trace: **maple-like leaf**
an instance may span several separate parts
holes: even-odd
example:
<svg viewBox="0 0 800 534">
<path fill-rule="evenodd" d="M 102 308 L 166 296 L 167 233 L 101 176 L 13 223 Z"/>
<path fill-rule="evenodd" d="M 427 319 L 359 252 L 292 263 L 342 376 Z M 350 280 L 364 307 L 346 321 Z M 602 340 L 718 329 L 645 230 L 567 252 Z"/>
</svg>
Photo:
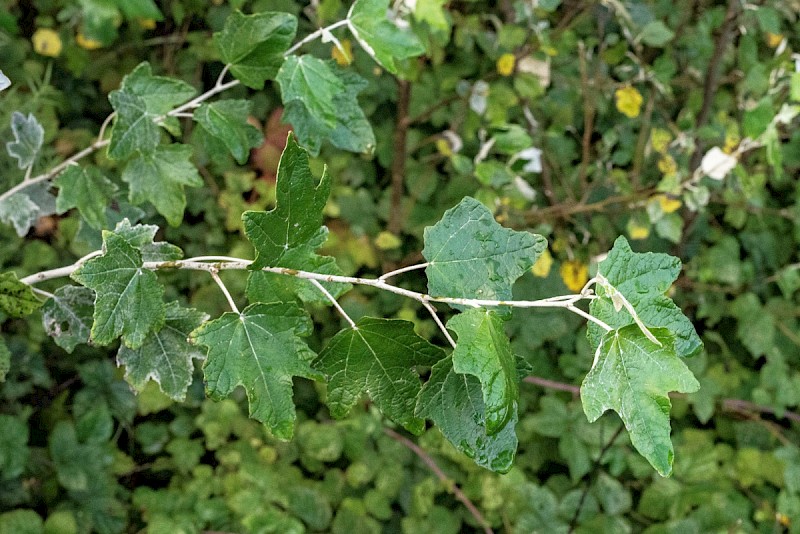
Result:
<svg viewBox="0 0 800 534">
<path fill-rule="evenodd" d="M 277 438 L 291 440 L 296 416 L 292 395 L 292 378 L 296 376 L 320 380 L 323 376 L 311 367 L 310 362 L 316 356 L 301 338 L 310 334 L 312 327 L 311 320 L 305 312 L 293 303 L 256 303 L 237 313 L 229 312 L 214 320 L 202 325 L 190 334 L 191 341 L 209 348 L 204 368 L 207 394 L 217 399 L 228 396 L 239 384 L 245 389 L 249 401 L 250 416 L 264 423 Z"/>
<path fill-rule="evenodd" d="M 105 177 L 97 167 L 81 167 L 73 165 L 68 167 L 53 183 L 60 189 L 56 201 L 56 209 L 59 214 L 64 214 L 68 209 L 77 208 L 90 227 L 100 230 L 107 224 L 105 212 L 117 190 L 117 186 Z"/>
</svg>

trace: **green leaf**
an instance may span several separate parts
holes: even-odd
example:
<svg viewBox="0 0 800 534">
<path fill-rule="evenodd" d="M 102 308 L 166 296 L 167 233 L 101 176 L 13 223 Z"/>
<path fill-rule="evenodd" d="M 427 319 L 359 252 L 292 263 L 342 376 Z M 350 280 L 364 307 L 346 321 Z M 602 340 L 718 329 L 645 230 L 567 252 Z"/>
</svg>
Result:
<svg viewBox="0 0 800 534">
<path fill-rule="evenodd" d="M 348 14 L 348 27 L 361 46 L 380 64 L 391 73 L 397 74 L 397 67 L 394 61 L 419 56 L 425 52 L 425 48 L 419 40 L 412 32 L 402 29 L 387 18 L 390 0 L 356 0 Z"/>
<path fill-rule="evenodd" d="M 9 371 L 10 371 L 11 361 L 11 354 L 9 350 L 4 341 L 0 338 L 0 383 L 4 382 Z"/>
<path fill-rule="evenodd" d="M 639 39 L 647 45 L 653 47 L 662 47 L 672 40 L 675 34 L 661 21 L 652 21 L 644 26 L 640 35 L 639 34 Z"/>
<path fill-rule="evenodd" d="M 413 323 L 401 320 L 363 317 L 355 327 L 342 330 L 332 338 L 314 363 L 315 367 L 328 376 L 327 402 L 333 417 L 343 418 L 366 392 L 382 412 L 414 434 L 420 434 L 424 428 L 424 421 L 414 416 L 415 403 L 422 384 L 414 366 L 423 365 L 430 366 L 445 357 L 444 352 L 416 334 Z"/>
<path fill-rule="evenodd" d="M 337 67 L 331 62 L 327 63 L 344 86 L 344 90 L 334 94 L 333 103 L 338 111 L 333 124 L 326 121 L 326 117 L 315 115 L 310 111 L 303 99 L 292 100 L 285 105 L 283 119 L 292 125 L 300 143 L 313 155 L 319 154 L 322 143 L 326 140 L 335 147 L 353 152 L 368 153 L 373 151 L 376 141 L 372 127 L 358 103 L 357 96 L 367 85 L 366 81 L 353 71 Z"/>
<path fill-rule="evenodd" d="M 44 304 L 42 310 L 43 325 L 47 334 L 53 338 L 55 343 L 71 354 L 76 345 L 89 342 L 93 318 L 95 296 L 93 291 L 85 287 L 65 285 L 55 291 L 53 298 L 48 299 Z"/>
<path fill-rule="evenodd" d="M 669 329 L 676 337 L 675 346 L 678 354 L 682 357 L 693 356 L 702 347 L 702 343 L 691 322 L 665 293 L 680 273 L 681 263 L 679 259 L 666 254 L 654 253 L 634 253 L 625 238 L 620 235 L 606 259 L 599 264 L 598 273 L 603 275 L 616 290 L 620 291 L 631 304 L 644 324 L 649 327 L 661 327 Z M 613 301 L 604 288 L 598 286 L 597 295 L 602 298 L 594 299 L 590 306 L 590 313 L 615 329 L 634 323 L 633 319 L 624 308 L 617 312 Z M 589 323 L 587 333 L 592 350 L 596 350 L 605 331 L 594 323 Z"/>
<path fill-rule="evenodd" d="M 236 386 L 243 385 L 248 397 L 251 417 L 263 422 L 275 436 L 281 439 L 291 439 L 296 416 L 292 396 L 292 377 L 297 376 L 319 380 L 322 376 L 311 368 L 310 361 L 316 356 L 300 337 L 308 336 L 312 329 L 312 323 L 306 313 L 295 304 L 287 303 L 256 303 L 239 313 L 227 312 L 217 319 L 204 324 L 190 334 L 190 340 L 209 348 L 204 368 L 207 393 L 217 400 L 231 394 Z"/>
<path fill-rule="evenodd" d="M 118 189 L 116 185 L 106 178 L 97 167 L 81 167 L 73 165 L 67 168 L 53 183 L 60 189 L 56 201 L 56 210 L 61 215 L 70 209 L 77 208 L 88 224 L 95 229 L 102 229 L 107 223 L 105 211 Z"/>
<path fill-rule="evenodd" d="M 433 366 L 429 380 L 422 388 L 417 403 L 416 415 L 433 420 L 443 434 L 455 447 L 481 466 L 502 473 L 508 472 L 511 468 L 518 444 L 516 433 L 517 414 L 515 409 L 507 425 L 491 436 L 486 432 L 485 421 L 485 410 L 481 385 L 477 378 L 454 372 L 452 358 L 446 358 Z"/>
<path fill-rule="evenodd" d="M 486 434 L 492 435 L 502 430 L 516 412 L 519 395 L 516 361 L 511 349 L 509 340 L 504 330 L 503 320 L 494 312 L 479 308 L 473 308 L 451 318 L 446 325 L 458 335 L 456 347 L 452 355 L 454 373 L 474 375 L 480 381 L 483 392 L 483 400 L 486 411 L 485 418 Z"/>
<path fill-rule="evenodd" d="M 28 315 L 32 313 L 43 304 L 36 296 L 31 286 L 19 281 L 15 273 L 11 272 L 5 273 L 0 273 L 0 310 L 8 316 L 14 318 L 20 318 Z"/>
<path fill-rule="evenodd" d="M 143 224 L 131 225 L 129 219 L 125 218 L 115 226 L 114 233 L 126 240 L 129 244 L 141 253 L 143 261 L 148 262 L 160 262 L 177 260 L 183 258 L 183 251 L 178 247 L 166 242 L 154 242 L 153 240 L 159 228 L 154 225 L 141 225 Z"/>
<path fill-rule="evenodd" d="M 41 518 L 34 510 L 26 509 L 16 509 L 0 514 L 0 534 L 43 534 L 43 523 Z"/>
<path fill-rule="evenodd" d="M 139 19 L 152 19 L 157 21 L 161 21 L 164 19 L 163 15 L 153 0 L 125 0 L 120 2 L 116 2 L 128 20 Z"/>
<path fill-rule="evenodd" d="M 636 325 L 629 325 L 604 334 L 597 350 L 595 363 L 581 385 L 581 397 L 585 413 L 590 422 L 597 420 L 608 409 L 616 411 L 624 422 L 634 446 L 663 477 L 671 473 L 674 454 L 670 436 L 669 412 L 671 405 L 668 393 L 672 391 L 690 393 L 699 390 L 699 384 L 691 372 L 678 356 L 674 339 L 668 330 L 657 327 L 651 330 L 662 346 L 657 345 L 648 339 Z"/>
<path fill-rule="evenodd" d="M 176 302 L 171 302 L 166 306 L 164 326 L 146 338 L 142 346 L 134 350 L 122 345 L 117 355 L 117 365 L 126 367 L 125 378 L 137 392 L 142 392 L 150 378 L 160 385 L 161 391 L 176 401 L 183 401 L 192 379 L 193 367 L 192 359 L 201 359 L 206 356 L 187 341 L 188 335 L 209 317 L 205 314 L 193 309 L 183 308 Z"/>
<path fill-rule="evenodd" d="M 259 146 L 263 140 L 263 136 L 259 130 L 247 122 L 252 102 L 245 100 L 222 100 L 207 104 L 203 104 L 194 112 L 194 118 L 208 133 L 222 141 L 229 150 L 239 164 L 245 164 L 249 158 L 250 149 Z"/>
<path fill-rule="evenodd" d="M 214 34 L 213 40 L 223 62 L 230 66 L 230 71 L 237 79 L 250 88 L 259 90 L 263 88 L 265 80 L 274 78 L 284 60 L 284 54 L 294 39 L 297 27 L 297 18 L 288 13 L 278 12 L 264 12 L 246 16 L 236 10 L 226 20 L 222 31 Z"/>
<path fill-rule="evenodd" d="M 55 212 L 55 197 L 49 193 L 50 184 L 46 181 L 27 186 L 22 190 L 0 201 L 0 220 L 7 224 L 12 224 L 20 237 L 25 236 L 38 219 Z"/>
<path fill-rule="evenodd" d="M 42 145 L 44 137 L 44 130 L 34 115 L 31 113 L 26 117 L 21 113 L 16 111 L 12 114 L 11 127 L 14 137 L 14 141 L 10 141 L 6 143 L 6 147 L 8 154 L 17 160 L 17 164 L 20 169 L 26 169 L 33 164 Z"/>
<path fill-rule="evenodd" d="M 29 434 L 28 427 L 21 418 L 4 414 L 0 414 L 0 480 L 15 478 L 21 475 L 26 467 L 29 451 L 27 446 Z"/>
<path fill-rule="evenodd" d="M 180 80 L 161 76 L 153 76 L 149 63 L 143 62 L 130 73 L 124 77 L 119 90 L 110 93 L 109 99 L 118 116 L 112 131 L 108 152 L 110 158 L 119 160 L 128 158 L 138 150 L 145 153 L 153 151 L 159 143 L 160 137 L 155 119 L 163 116 L 195 95 L 196 91 L 192 86 Z M 164 118 L 161 124 L 175 135 L 180 131 L 176 118 Z"/>
<path fill-rule="evenodd" d="M 546 247 L 546 240 L 539 235 L 505 229 L 495 221 L 490 211 L 478 201 L 466 196 L 457 206 L 447 211 L 441 220 L 434 226 L 425 228 L 424 237 L 425 246 L 422 253 L 429 264 L 426 269 L 430 295 L 476 299 L 511 300 L 513 282 L 531 267 Z M 464 307 L 452 306 L 459 309 Z"/>
<path fill-rule="evenodd" d="M 321 60 L 311 55 L 296 56 L 292 55 L 287 58 L 277 74 L 276 80 L 280 86 L 283 104 L 287 105 L 294 101 L 300 102 L 304 107 L 309 115 L 329 127 L 333 127 L 336 123 L 338 110 L 334 101 L 334 96 L 345 91 L 344 83 L 336 76 L 329 62 Z"/>
<path fill-rule="evenodd" d="M 194 165 L 190 161 L 192 150 L 189 145 L 174 144 L 165 146 L 160 146 L 150 153 L 141 153 L 127 164 L 122 173 L 122 180 L 130 184 L 129 201 L 135 204 L 150 201 L 172 226 L 177 226 L 182 222 L 186 201 L 184 186 L 199 187 L 203 185 L 203 181 Z"/>
<path fill-rule="evenodd" d="M 164 291 L 153 272 L 143 268 L 142 254 L 123 237 L 113 232 L 103 231 L 103 255 L 87 260 L 71 275 L 72 279 L 96 292 L 96 296 L 91 337 L 94 342 L 100 345 L 108 345 L 121 335 L 126 346 L 133 349 L 141 347 L 149 333 L 161 327 L 164 323 L 165 307 L 162 297 Z"/>
</svg>

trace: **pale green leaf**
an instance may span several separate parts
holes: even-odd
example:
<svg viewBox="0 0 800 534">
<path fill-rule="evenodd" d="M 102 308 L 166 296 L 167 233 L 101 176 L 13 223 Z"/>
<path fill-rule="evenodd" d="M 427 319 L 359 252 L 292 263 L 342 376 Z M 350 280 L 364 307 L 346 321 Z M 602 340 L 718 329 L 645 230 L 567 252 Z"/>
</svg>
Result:
<svg viewBox="0 0 800 534">
<path fill-rule="evenodd" d="M 251 417 L 263 422 L 275 436 L 281 439 L 288 439 L 292 437 L 295 418 L 295 408 L 292 399 L 292 376 L 320 379 L 321 375 L 312 369 L 310 362 L 315 356 L 301 338 L 310 334 L 312 327 L 310 319 L 304 311 L 294 304 L 286 303 L 257 304 L 248 307 L 240 313 L 225 312 L 220 318 L 204 324 L 190 334 L 193 342 L 209 347 L 204 367 L 207 393 L 214 398 L 219 399 L 230 395 L 238 385 L 244 387 L 249 401 Z"/>
<path fill-rule="evenodd" d="M 334 123 L 330 123 L 327 116 L 315 115 L 306 104 L 305 99 L 295 99 L 285 104 L 283 120 L 291 124 L 300 143 L 313 155 L 318 154 L 324 140 L 336 147 L 353 152 L 365 153 L 373 151 L 376 142 L 372 128 L 357 100 L 357 96 L 367 85 L 366 81 L 353 71 L 335 66 L 331 61 L 327 63 L 344 86 L 344 90 L 333 95 L 333 103 L 338 111 Z"/>
<path fill-rule="evenodd" d="M 177 302 L 170 302 L 166 307 L 164 324 L 161 329 L 148 336 L 141 347 L 134 349 L 122 346 L 117 355 L 117 365 L 126 367 L 125 378 L 137 392 L 141 392 L 150 379 L 159 384 L 161 391 L 176 401 L 183 401 L 192 379 L 193 367 L 193 359 L 202 359 L 206 355 L 188 342 L 188 335 L 203 322 L 208 319 L 207 315 L 196 310 L 180 307 Z"/>
<path fill-rule="evenodd" d="M 100 345 L 111 344 L 117 337 L 121 336 L 126 346 L 134 349 L 142 346 L 147 335 L 164 324 L 165 308 L 162 298 L 164 290 L 153 272 L 142 268 L 143 263 L 141 253 L 123 237 L 113 232 L 103 231 L 103 255 L 87 260 L 70 276 L 77 282 L 95 291 L 96 296 L 91 337 L 92 341 Z"/>
<path fill-rule="evenodd" d="M 539 235 L 504 228 L 495 221 L 490 211 L 481 202 L 466 196 L 457 206 L 447 211 L 441 220 L 434 226 L 425 228 L 424 235 L 425 246 L 422 253 L 429 264 L 426 269 L 429 292 L 431 296 L 456 297 L 474 299 L 511 300 L 513 282 L 531 267 L 546 247 L 546 240 Z"/>
<path fill-rule="evenodd" d="M 0 201 L 0 220 L 6 224 L 12 224 L 20 238 L 25 236 L 35 224 L 39 218 L 55 213 L 56 209 L 56 199 L 49 191 L 51 184 L 45 181 L 32 184 L 20 191 Z"/>
<path fill-rule="evenodd" d="M 0 70 L 0 91 L 2 91 L 8 88 L 11 84 L 11 82 L 9 78 Z"/>
<path fill-rule="evenodd" d="M 649 327 L 661 327 L 669 329 L 676 338 L 675 346 L 678 354 L 684 358 L 693 355 L 703 346 L 691 322 L 665 293 L 680 273 L 681 264 L 679 259 L 666 254 L 656 253 L 634 253 L 625 238 L 620 236 L 607 256 L 600 264 L 598 270 L 631 304 L 644 324 Z M 634 323 L 633 319 L 625 309 L 616 310 L 614 303 L 603 287 L 597 287 L 597 293 L 601 298 L 594 299 L 590 306 L 590 313 L 615 329 Z M 605 331 L 594 323 L 589 323 L 587 334 L 593 351 L 598 345 Z"/>
<path fill-rule="evenodd" d="M 438 32 L 445 32 L 449 33 L 451 26 L 445 7 L 447 0 L 417 0 L 414 12 L 414 18 L 421 22 L 427 23 L 430 28 Z"/>
<path fill-rule="evenodd" d="M 457 334 L 457 345 L 452 355 L 453 361 L 453 368 L 456 373 L 473 375 L 480 381 L 483 393 L 483 399 L 486 411 L 485 422 L 487 434 L 492 435 L 502 430 L 516 411 L 519 395 L 516 361 L 511 349 L 509 340 L 504 330 L 503 320 L 494 312 L 479 308 L 473 308 L 455 316 L 448 321 L 447 326 Z"/>
<path fill-rule="evenodd" d="M 0 311 L 9 317 L 20 318 L 32 313 L 42 305 L 42 301 L 39 300 L 31 287 L 18 279 L 15 273 L 11 272 L 0 273 Z"/>
<path fill-rule="evenodd" d="M 14 136 L 14 140 L 6 143 L 6 147 L 8 154 L 17 160 L 17 164 L 20 169 L 26 169 L 33 164 L 42 145 L 44 137 L 44 130 L 34 115 L 31 112 L 27 117 L 21 113 L 16 111 L 12 114 L 11 125 L 12 132 Z"/>
<path fill-rule="evenodd" d="M 56 344 L 71 353 L 78 344 L 84 344 L 89 342 L 93 318 L 95 296 L 93 291 L 85 287 L 65 285 L 55 291 L 53 298 L 47 300 L 43 306 L 42 311 L 43 324 L 47 334 L 53 338 Z"/>
<path fill-rule="evenodd" d="M 77 208 L 88 224 L 95 229 L 102 229 L 107 223 L 105 212 L 118 188 L 95 167 L 81 167 L 73 165 L 67 168 L 53 183 L 60 189 L 56 201 L 56 211 L 61 214 L 72 208 Z"/>
<path fill-rule="evenodd" d="M 604 334 L 597 350 L 596 361 L 581 385 L 581 397 L 585 413 L 591 422 L 595 421 L 607 410 L 611 409 L 618 413 L 629 433 L 634 446 L 663 477 L 671 473 L 674 453 L 670 437 L 669 411 L 671 406 L 668 392 L 690 393 L 699 390 L 699 383 L 677 354 L 674 339 L 668 330 L 660 328 L 650 329 L 662 346 L 649 340 L 637 325 L 629 325 Z"/>
<path fill-rule="evenodd" d="M 421 387 L 420 379 L 415 367 L 419 365 L 430 366 L 445 357 L 444 352 L 416 334 L 413 323 L 401 320 L 364 317 L 357 322 L 356 327 L 343 330 L 334 336 L 320 354 L 314 365 L 328 377 L 327 403 L 334 418 L 343 418 L 363 395 L 367 394 L 386 416 L 403 426 L 412 433 L 419 434 L 424 428 L 424 421 L 414 415 L 416 399 Z"/>
<path fill-rule="evenodd" d="M 490 436 L 486 431 L 485 420 L 485 409 L 481 384 L 474 376 L 456 373 L 453 369 L 451 358 L 446 358 L 433 366 L 429 380 L 423 387 L 418 398 L 416 412 L 417 416 L 431 419 L 450 442 L 479 465 L 491 470 L 504 473 L 510 470 L 515 456 L 518 442 L 515 430 L 517 421 L 516 409 L 512 414 L 507 424 L 497 432 Z"/>
<path fill-rule="evenodd" d="M 259 146 L 263 140 L 263 136 L 259 130 L 247 122 L 248 117 L 252 103 L 246 100 L 222 100 L 207 104 L 203 104 L 194 112 L 194 119 L 210 134 L 224 143 L 239 164 L 245 164 L 249 158 L 250 149 Z"/>
<path fill-rule="evenodd" d="M 123 1 L 117 2 L 117 4 L 128 20 L 139 19 L 152 19 L 156 21 L 160 21 L 164 19 L 163 15 L 153 0 L 125 0 Z"/>
<path fill-rule="evenodd" d="M 182 222 L 186 199 L 183 186 L 198 187 L 204 184 L 196 168 L 190 160 L 192 149 L 187 145 L 174 144 L 158 147 L 152 152 L 140 154 L 128 163 L 122 173 L 122 180 L 129 183 L 129 200 L 134 204 L 150 201 L 172 226 L 177 226 Z"/>
<path fill-rule="evenodd" d="M 236 10 L 226 20 L 223 30 L 213 35 L 213 42 L 219 51 L 222 61 L 230 66 L 230 72 L 245 85 L 254 89 L 263 89 L 265 80 L 274 78 L 284 60 L 284 54 L 293 41 L 297 27 L 297 19 L 289 13 L 277 12 L 264 12 L 251 15 L 245 15 Z"/>
<path fill-rule="evenodd" d="M 662 47 L 672 40 L 675 34 L 661 21 L 656 20 L 649 23 L 644 26 L 640 35 L 639 34 L 639 39 L 647 45 L 653 47 Z"/>
<path fill-rule="evenodd" d="M 410 31 L 401 28 L 387 18 L 390 0 L 356 0 L 348 13 L 349 28 L 361 46 L 380 64 L 391 73 L 397 74 L 397 66 L 395 61 L 418 56 L 426 51 L 419 39 Z"/>
</svg>

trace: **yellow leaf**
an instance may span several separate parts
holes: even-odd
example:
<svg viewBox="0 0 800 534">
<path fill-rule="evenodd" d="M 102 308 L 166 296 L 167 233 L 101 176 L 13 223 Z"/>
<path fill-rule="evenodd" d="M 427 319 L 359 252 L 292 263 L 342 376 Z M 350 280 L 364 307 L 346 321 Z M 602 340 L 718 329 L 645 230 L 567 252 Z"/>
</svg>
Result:
<svg viewBox="0 0 800 534">
<path fill-rule="evenodd" d="M 436 139 L 435 145 L 439 153 L 447 157 L 454 155 L 452 149 L 447 139 L 443 138 Z"/>
<path fill-rule="evenodd" d="M 666 152 L 668 146 L 672 139 L 672 136 L 668 130 L 657 128 L 653 128 L 650 133 L 650 142 L 653 149 L 655 151 L 662 154 Z"/>
<path fill-rule="evenodd" d="M 41 55 L 51 57 L 58 57 L 62 50 L 62 42 L 60 37 L 56 31 L 48 28 L 38 28 L 32 37 L 33 48 L 35 52 Z"/>
<path fill-rule="evenodd" d="M 616 109 L 631 119 L 639 116 L 643 101 L 643 97 L 635 87 L 629 86 L 628 86 L 615 90 Z"/>
<path fill-rule="evenodd" d="M 682 206 L 682 202 L 678 199 L 672 198 L 664 194 L 659 194 L 651 197 L 650 202 L 658 202 L 661 212 L 667 214 L 672 213 L 678 210 Z"/>
<path fill-rule="evenodd" d="M 574 260 L 564 262 L 560 268 L 560 275 L 567 288 L 574 292 L 577 292 L 581 290 L 588 280 L 588 266 L 580 261 Z"/>
<path fill-rule="evenodd" d="M 627 232 L 629 236 L 632 240 L 639 240 L 646 239 L 650 234 L 650 229 L 649 225 L 643 224 L 639 221 L 632 217 L 627 224 Z"/>
<path fill-rule="evenodd" d="M 766 41 L 769 47 L 774 48 L 778 47 L 784 39 L 784 36 L 780 34 L 775 34 L 767 31 L 766 36 Z"/>
<path fill-rule="evenodd" d="M 657 164 L 658 168 L 664 175 L 669 176 L 674 175 L 677 171 L 677 164 L 672 156 L 668 154 L 664 154 L 659 160 Z"/>
<path fill-rule="evenodd" d="M 386 231 L 381 231 L 375 239 L 374 242 L 377 247 L 382 250 L 390 250 L 398 248 L 402 243 L 401 239 L 396 235 L 390 232 Z"/>
<path fill-rule="evenodd" d="M 156 25 L 156 21 L 153 19 L 138 19 L 138 24 L 142 29 L 149 30 L 155 29 Z"/>
<path fill-rule="evenodd" d="M 348 39 L 343 39 L 340 41 L 341 49 L 334 44 L 331 53 L 331 57 L 336 61 L 338 65 L 344 67 L 350 65 L 353 59 L 352 48 L 352 42 Z"/>
<path fill-rule="evenodd" d="M 93 50 L 103 47 L 102 43 L 94 39 L 86 38 L 81 32 L 77 33 L 75 38 L 76 44 L 82 48 L 89 50 Z"/>
<path fill-rule="evenodd" d="M 532 267 L 531 270 L 534 275 L 538 277 L 544 278 L 548 276 L 550 272 L 553 262 L 553 258 L 551 254 L 548 249 L 545 249 Z"/>
<path fill-rule="evenodd" d="M 509 53 L 505 53 L 499 57 L 496 63 L 497 72 L 503 76 L 510 76 L 514 71 L 516 60 L 514 54 Z"/>
<path fill-rule="evenodd" d="M 724 153 L 728 154 L 732 154 L 738 147 L 741 141 L 741 138 L 737 131 L 731 129 L 726 131 L 725 141 L 724 145 L 722 149 Z"/>
</svg>

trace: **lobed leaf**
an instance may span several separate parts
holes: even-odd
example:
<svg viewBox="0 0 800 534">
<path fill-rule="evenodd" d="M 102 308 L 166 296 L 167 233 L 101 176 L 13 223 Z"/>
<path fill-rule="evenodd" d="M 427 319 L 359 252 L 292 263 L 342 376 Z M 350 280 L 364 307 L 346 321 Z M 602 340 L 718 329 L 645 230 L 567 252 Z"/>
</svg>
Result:
<svg viewBox="0 0 800 534">
<path fill-rule="evenodd" d="M 414 366 L 423 365 L 430 366 L 445 357 L 444 352 L 416 334 L 413 323 L 401 320 L 364 317 L 358 321 L 356 327 L 342 330 L 331 339 L 315 361 L 314 366 L 328 376 L 327 402 L 333 417 L 343 418 L 363 395 L 367 394 L 386 416 L 398 423 L 414 434 L 420 434 L 424 428 L 424 421 L 414 415 L 416 399 L 422 385 Z"/>
<path fill-rule="evenodd" d="M 263 136 L 259 130 L 247 122 L 252 102 L 245 100 L 221 100 L 209 104 L 204 102 L 194 113 L 194 118 L 208 133 L 221 141 L 229 150 L 239 164 L 245 164 L 249 158 L 250 149 L 259 146 L 263 140 Z"/>
<path fill-rule="evenodd" d="M 627 428 L 634 446 L 663 477 L 671 473 L 674 454 L 670 436 L 669 412 L 671 405 L 668 393 L 672 391 L 690 393 L 699 390 L 699 384 L 692 373 L 678 356 L 675 340 L 668 330 L 661 328 L 650 329 L 662 346 L 650 341 L 637 325 L 630 325 L 605 333 L 599 344 L 595 363 L 581 385 L 581 397 L 585 413 L 590 422 L 597 420 L 609 408 L 617 412 Z"/>
<path fill-rule="evenodd" d="M 288 13 L 278 12 L 266 12 L 249 15 L 245 15 L 235 10 L 226 20 L 223 30 L 214 34 L 213 41 L 220 54 L 222 61 L 228 65 L 232 74 L 247 87 L 259 90 L 263 88 L 265 80 L 274 78 L 284 60 L 284 54 L 294 39 L 297 27 L 297 18 Z"/>
<path fill-rule="evenodd" d="M 178 247 L 166 242 L 153 242 L 159 227 L 152 225 L 141 225 L 143 224 L 131 225 L 129 219 L 125 218 L 115 226 L 114 233 L 125 239 L 131 246 L 135 248 L 141 253 L 143 261 L 148 262 L 154 262 L 173 261 L 183 258 L 183 251 Z"/>
<path fill-rule="evenodd" d="M 297 376 L 320 380 L 322 375 L 309 365 L 315 355 L 301 338 L 310 334 L 312 327 L 310 319 L 303 309 L 292 303 L 256 303 L 238 313 L 229 312 L 214 320 L 202 325 L 190 334 L 191 341 L 209 348 L 204 368 L 207 394 L 218 399 L 230 395 L 239 384 L 246 390 L 250 408 L 250 416 L 264 423 L 277 438 L 291 440 L 296 415 L 292 397 L 292 377 Z"/>
<path fill-rule="evenodd" d="M 15 273 L 11 272 L 5 273 L 0 273 L 0 311 L 10 317 L 15 318 L 20 318 L 28 315 L 32 313 L 43 304 L 36 296 L 32 288 L 18 279 Z"/>
<path fill-rule="evenodd" d="M 77 208 L 90 227 L 99 230 L 106 226 L 107 222 L 105 210 L 118 189 L 116 185 L 105 177 L 97 167 L 88 167 L 70 166 L 54 180 L 54 184 L 59 188 L 56 204 L 57 213 L 62 214 L 73 208 Z"/>
<path fill-rule="evenodd" d="M 12 113 L 11 126 L 12 132 L 14 136 L 14 140 L 6 143 L 6 147 L 8 154 L 17 160 L 17 164 L 20 169 L 26 169 L 32 166 L 41 148 L 44 137 L 44 129 L 33 114 L 29 113 L 27 117 L 22 113 L 16 111 Z"/>
<path fill-rule="evenodd" d="M 103 231 L 103 255 L 87 260 L 70 276 L 73 280 L 95 291 L 96 295 L 91 339 L 98 344 L 105 345 L 112 343 L 119 335 L 127 347 L 134 349 L 141 347 L 149 333 L 158 329 L 164 324 L 165 308 L 162 298 L 164 291 L 153 272 L 142 268 L 143 262 L 141 253 L 122 236 L 113 232 Z"/>
<path fill-rule="evenodd" d="M 349 28 L 359 43 L 380 65 L 393 74 L 397 74 L 397 66 L 395 61 L 418 56 L 425 52 L 425 48 L 415 34 L 408 30 L 402 29 L 387 18 L 390 0 L 355 0 L 348 14 Z"/>
<path fill-rule="evenodd" d="M 93 319 L 95 295 L 91 289 L 85 287 L 65 285 L 57 289 L 52 297 L 44 303 L 42 310 L 43 325 L 47 334 L 53 338 L 56 344 L 71 353 L 77 345 L 89 342 Z"/>
</svg>

